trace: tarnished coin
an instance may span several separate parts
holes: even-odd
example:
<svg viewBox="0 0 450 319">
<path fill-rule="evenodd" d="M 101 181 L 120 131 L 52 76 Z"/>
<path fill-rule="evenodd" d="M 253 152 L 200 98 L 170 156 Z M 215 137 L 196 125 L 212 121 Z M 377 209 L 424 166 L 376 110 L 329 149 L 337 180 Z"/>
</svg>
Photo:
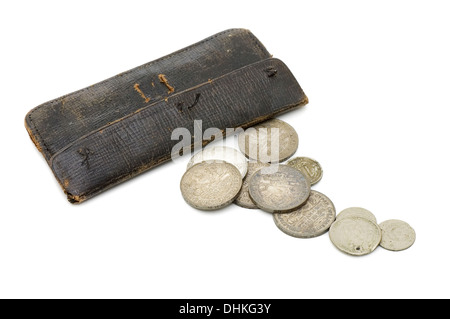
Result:
<svg viewBox="0 0 450 319">
<path fill-rule="evenodd" d="M 414 243 L 416 238 L 416 234 L 413 228 L 407 223 L 403 221 L 397 220 L 388 220 L 383 222 L 379 226 L 382 231 L 382 238 L 380 246 L 386 249 L 393 251 L 399 251 L 407 249 L 411 247 Z"/>
<path fill-rule="evenodd" d="M 320 181 L 323 175 L 323 171 L 320 165 L 317 161 L 307 157 L 297 157 L 292 159 L 287 162 L 287 165 L 291 166 L 301 171 L 310 181 L 311 185 L 313 185 Z"/>
<path fill-rule="evenodd" d="M 343 218 L 352 217 L 359 217 L 371 220 L 375 223 L 377 223 L 377 220 L 375 216 L 371 212 L 366 209 L 359 207 L 350 207 L 348 208 L 347 208 L 342 211 L 337 215 L 336 220 L 339 220 Z"/>
<path fill-rule="evenodd" d="M 232 203 L 238 195 L 242 185 L 242 179 L 241 174 L 237 168 L 233 165 L 225 162 L 205 162 L 192 166 L 182 177 L 180 185 L 181 192 L 183 197 L 188 204 L 195 208 L 203 210 L 214 210 L 222 208 Z"/>
<path fill-rule="evenodd" d="M 252 127 L 238 135 L 238 142 L 240 150 L 249 158 L 267 163 L 269 162 L 273 163 L 282 162 L 292 156 L 296 151 L 298 147 L 298 136 L 294 128 L 282 120 L 277 119 L 273 119 Z"/>
<path fill-rule="evenodd" d="M 271 165 L 269 164 L 257 162 L 249 162 L 248 165 L 247 175 L 246 176 L 243 180 L 243 182 L 241 190 L 238 195 L 238 196 L 234 202 L 236 204 L 242 207 L 250 209 L 256 209 L 258 208 L 252 200 L 251 200 L 248 189 L 249 181 L 253 174 L 259 170 L 265 167 L 269 167 Z"/>
<path fill-rule="evenodd" d="M 290 213 L 281 214 L 277 213 L 273 214 L 273 218 L 276 225 L 283 232 L 291 236 L 301 238 L 310 238 L 319 236 L 325 233 L 330 227 L 335 220 L 336 212 L 334 205 L 330 199 L 322 193 L 312 190 L 310 195 L 304 205 Z"/>
<path fill-rule="evenodd" d="M 224 161 L 233 165 L 240 171 L 242 178 L 246 177 L 247 169 L 247 160 L 245 156 L 237 150 L 233 148 L 225 146 L 215 146 L 211 147 L 208 147 L 197 153 L 192 157 L 188 163 L 187 168 L 188 169 L 194 165 L 205 161 L 209 162 L 220 161 Z"/>
<path fill-rule="evenodd" d="M 369 254 L 377 248 L 381 240 L 381 229 L 377 224 L 367 219 L 358 217 L 347 217 L 336 221 L 331 225 L 329 233 L 330 238 L 333 244 L 341 251 L 354 256 L 360 256 Z"/>
<path fill-rule="evenodd" d="M 300 171 L 289 166 L 283 165 L 278 165 L 278 169 L 274 173 L 264 174 L 263 170 L 257 171 L 251 178 L 249 182 L 249 191 L 250 197 L 259 208 L 268 212 L 277 213 L 289 212 L 294 210 L 304 203 L 307 199 L 310 193 L 310 183 Z"/>
</svg>

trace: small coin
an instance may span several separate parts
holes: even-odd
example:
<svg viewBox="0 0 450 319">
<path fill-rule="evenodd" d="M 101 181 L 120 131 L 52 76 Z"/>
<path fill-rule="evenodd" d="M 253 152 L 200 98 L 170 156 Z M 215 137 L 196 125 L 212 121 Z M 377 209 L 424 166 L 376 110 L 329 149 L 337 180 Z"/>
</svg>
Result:
<svg viewBox="0 0 450 319">
<path fill-rule="evenodd" d="M 240 172 L 243 179 L 247 173 L 247 160 L 245 156 L 237 150 L 233 148 L 225 146 L 214 146 L 212 147 L 208 147 L 197 153 L 192 157 L 188 163 L 187 168 L 188 169 L 194 165 L 205 161 L 209 162 L 220 161 L 224 161 L 229 163 L 235 166 Z"/>
<path fill-rule="evenodd" d="M 290 213 L 278 214 L 280 213 L 273 214 L 273 218 L 276 225 L 283 232 L 291 236 L 301 238 L 310 238 L 319 236 L 325 233 L 330 227 L 335 220 L 336 212 L 334 205 L 330 199 L 322 193 L 312 190 L 310 195 L 304 205 Z"/>
<path fill-rule="evenodd" d="M 283 162 L 294 154 L 298 147 L 298 136 L 294 128 L 282 120 L 276 119 L 271 119 L 248 129 L 240 134 L 239 133 L 238 140 L 239 148 L 248 158 L 260 161 L 266 163 L 270 162 L 273 163 Z"/>
<path fill-rule="evenodd" d="M 379 226 L 382 231 L 382 238 L 380 246 L 386 249 L 393 251 L 399 251 L 407 249 L 411 247 L 414 243 L 416 238 L 416 234 L 413 228 L 407 223 L 403 221 L 397 220 L 388 220 L 383 222 Z"/>
<path fill-rule="evenodd" d="M 339 250 L 353 256 L 360 256 L 369 254 L 377 248 L 381 240 L 381 229 L 377 224 L 367 219 L 358 217 L 346 217 L 348 218 L 343 218 L 333 223 L 330 228 L 329 235 L 332 242 Z"/>
<path fill-rule="evenodd" d="M 234 202 L 237 205 L 245 208 L 252 209 L 256 209 L 258 208 L 252 200 L 251 200 L 248 189 L 249 185 L 249 181 L 253 174 L 262 168 L 270 166 L 270 164 L 263 163 L 259 162 L 253 162 L 253 161 L 248 163 L 248 168 L 246 177 L 243 180 L 243 182 L 241 190 L 238 195 L 238 196 Z"/>
<path fill-rule="evenodd" d="M 306 157 L 297 157 L 292 159 L 287 162 L 287 165 L 291 166 L 301 171 L 310 181 L 312 186 L 317 183 L 321 180 L 323 175 L 323 171 L 320 165 L 316 160 Z"/>
<path fill-rule="evenodd" d="M 304 203 L 307 199 L 310 193 L 310 183 L 301 172 L 289 166 L 283 165 L 278 165 L 278 168 L 272 173 L 267 174 L 262 170 L 257 171 L 251 178 L 249 182 L 249 191 L 250 197 L 259 208 L 268 212 L 277 213 L 289 212 L 294 210 Z"/>
<path fill-rule="evenodd" d="M 375 215 L 366 209 L 359 207 L 350 207 L 348 208 L 347 208 L 342 211 L 337 215 L 336 220 L 339 220 L 343 218 L 352 217 L 359 217 L 371 220 L 375 223 L 377 223 L 377 219 L 376 219 Z"/>
<path fill-rule="evenodd" d="M 242 179 L 241 174 L 237 168 L 233 165 L 225 162 L 205 162 L 195 165 L 185 172 L 181 180 L 180 187 L 182 195 L 186 202 L 193 207 L 202 210 L 214 210 L 222 208 L 232 203 L 238 195 L 242 185 Z"/>
</svg>

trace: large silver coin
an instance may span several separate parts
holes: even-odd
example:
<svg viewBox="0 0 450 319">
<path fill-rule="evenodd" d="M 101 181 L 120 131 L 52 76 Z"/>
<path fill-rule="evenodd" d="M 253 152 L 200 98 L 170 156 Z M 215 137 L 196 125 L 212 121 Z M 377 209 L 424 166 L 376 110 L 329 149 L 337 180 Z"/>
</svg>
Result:
<svg viewBox="0 0 450 319">
<path fill-rule="evenodd" d="M 222 208 L 232 203 L 238 195 L 242 185 L 242 179 L 241 174 L 237 168 L 233 165 L 225 162 L 205 162 L 192 166 L 182 177 L 180 185 L 181 192 L 183 197 L 188 204 L 195 208 L 203 210 L 214 210 Z"/>
<path fill-rule="evenodd" d="M 292 156 L 296 151 L 298 147 L 298 136 L 294 128 L 285 122 L 278 119 L 273 119 L 252 127 L 238 135 L 238 142 L 240 150 L 249 158 L 267 163 L 269 162 L 273 163 L 282 162 Z M 278 135 L 274 134 L 278 131 Z"/>
<path fill-rule="evenodd" d="M 414 243 L 416 238 L 416 234 L 413 228 L 407 223 L 403 221 L 397 220 L 388 220 L 383 222 L 379 226 L 382 231 L 382 238 L 380 246 L 386 249 L 393 251 L 399 251 L 407 249 L 411 247 Z"/>
<path fill-rule="evenodd" d="M 292 159 L 287 162 L 287 165 L 291 166 L 301 171 L 310 181 L 311 185 L 318 183 L 321 179 L 323 175 L 323 171 L 320 165 L 317 161 L 307 157 L 297 157 Z"/>
<path fill-rule="evenodd" d="M 237 150 L 233 148 L 225 146 L 215 146 L 211 147 L 208 147 L 199 152 L 192 157 L 188 163 L 187 168 L 188 169 L 194 165 L 206 161 L 208 162 L 223 161 L 227 162 L 235 166 L 240 172 L 243 179 L 246 175 L 247 171 L 247 160 L 245 156 Z"/>
<path fill-rule="evenodd" d="M 374 222 L 375 223 L 377 223 L 377 220 L 375 216 L 371 212 L 366 209 L 359 207 L 351 207 L 347 208 L 342 211 L 337 215 L 336 220 L 339 220 L 343 218 L 352 217 L 359 217 L 368 219 Z"/>
<path fill-rule="evenodd" d="M 278 214 L 280 213 L 273 214 L 273 218 L 276 225 L 283 232 L 291 236 L 301 238 L 310 238 L 319 236 L 325 233 L 330 227 L 335 220 L 336 212 L 334 205 L 330 199 L 322 193 L 312 190 L 309 197 L 304 205 L 290 213 Z"/>
<path fill-rule="evenodd" d="M 302 173 L 296 169 L 285 165 L 278 165 L 278 169 L 274 173 L 264 174 L 264 170 L 260 170 L 251 177 L 249 184 L 249 191 L 250 197 L 259 208 L 268 212 L 277 213 L 289 212 L 294 210 L 304 203 L 307 199 L 310 193 L 310 183 Z"/>
<path fill-rule="evenodd" d="M 332 242 L 339 250 L 353 256 L 360 256 L 369 254 L 377 248 L 381 240 L 381 229 L 377 224 L 367 219 L 358 217 L 348 217 L 335 221 L 330 228 L 329 235 Z"/>
<path fill-rule="evenodd" d="M 251 199 L 249 193 L 249 181 L 250 179 L 253 175 L 255 173 L 262 168 L 270 166 L 270 164 L 263 163 L 257 162 L 249 162 L 248 165 L 247 175 L 246 176 L 243 180 L 243 182 L 241 190 L 238 195 L 238 196 L 234 202 L 237 205 L 245 208 L 252 209 L 257 209 L 258 207 Z"/>
</svg>

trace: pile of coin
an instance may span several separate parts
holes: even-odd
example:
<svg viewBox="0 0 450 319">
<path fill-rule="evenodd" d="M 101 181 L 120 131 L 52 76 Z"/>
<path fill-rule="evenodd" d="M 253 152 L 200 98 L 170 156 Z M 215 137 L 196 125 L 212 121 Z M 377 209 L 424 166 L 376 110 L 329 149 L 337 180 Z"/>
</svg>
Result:
<svg viewBox="0 0 450 319">
<path fill-rule="evenodd" d="M 290 160 L 285 164 L 280 164 L 296 154 L 298 146 L 298 135 L 292 126 L 278 119 L 272 119 L 245 131 L 238 136 L 239 150 L 224 146 L 208 147 L 193 156 L 187 166 L 187 171 L 182 177 L 180 185 L 182 196 L 189 205 L 200 210 L 217 210 L 234 203 L 239 206 L 250 209 L 260 209 L 273 214 L 274 223 L 283 232 L 296 238 L 310 238 L 322 235 L 329 231 L 330 240 L 339 250 L 353 256 L 367 255 L 380 246 L 389 250 L 398 251 L 411 247 L 415 240 L 415 232 L 407 223 L 397 220 L 388 220 L 378 225 L 375 216 L 368 210 L 357 207 L 350 207 L 340 212 L 337 216 L 334 204 L 327 196 L 310 188 L 322 179 L 323 173 L 321 165 L 316 161 L 307 157 L 297 157 Z"/>
</svg>

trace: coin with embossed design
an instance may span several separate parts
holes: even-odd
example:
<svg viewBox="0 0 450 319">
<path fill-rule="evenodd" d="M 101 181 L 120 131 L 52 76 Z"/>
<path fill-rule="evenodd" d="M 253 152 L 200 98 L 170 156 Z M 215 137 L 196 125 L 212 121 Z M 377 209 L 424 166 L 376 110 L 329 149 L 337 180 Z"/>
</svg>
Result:
<svg viewBox="0 0 450 319">
<path fill-rule="evenodd" d="M 333 223 L 330 228 L 329 235 L 332 242 L 339 250 L 353 256 L 360 256 L 372 253 L 378 246 L 381 240 L 381 229 L 377 224 L 367 219 L 359 217 L 346 217 L 348 218 L 343 218 Z"/>
<path fill-rule="evenodd" d="M 247 129 L 238 136 L 238 142 L 240 150 L 249 158 L 267 163 L 269 162 L 273 163 L 282 162 L 292 156 L 296 151 L 298 147 L 298 136 L 294 128 L 282 120 L 276 119 L 272 119 Z"/>
<path fill-rule="evenodd" d="M 200 163 L 204 161 L 210 162 L 219 161 L 224 161 L 236 166 L 240 172 L 243 179 L 246 175 L 247 171 L 247 160 L 245 156 L 240 152 L 236 149 L 230 147 L 224 146 L 210 146 L 212 147 L 207 147 L 193 156 L 188 163 L 187 168 L 188 169 L 194 165 Z"/>
<path fill-rule="evenodd" d="M 234 165 L 224 162 L 204 162 L 195 165 L 185 172 L 181 180 L 180 187 L 182 195 L 186 202 L 193 207 L 202 210 L 214 210 L 222 208 L 232 203 L 238 195 L 242 185 L 242 177 L 240 172 Z"/>
<path fill-rule="evenodd" d="M 252 209 L 256 209 L 258 208 L 252 200 L 251 200 L 248 189 L 249 180 L 253 175 L 255 173 L 259 170 L 270 166 L 270 164 L 258 162 L 249 162 L 248 165 L 247 175 L 246 176 L 243 180 L 243 182 L 241 190 L 238 195 L 238 196 L 234 202 L 237 205 L 245 208 Z"/>
<path fill-rule="evenodd" d="M 301 238 L 310 238 L 319 236 L 327 232 L 331 225 L 335 221 L 336 213 L 334 205 L 328 197 L 319 192 L 311 190 L 310 195 L 304 205 L 290 213 L 277 213 L 273 214 L 273 218 L 276 225 L 283 232 L 291 236 Z"/>
<path fill-rule="evenodd" d="M 312 186 L 317 183 L 321 180 L 323 175 L 323 171 L 321 166 L 317 161 L 307 157 L 297 157 L 287 161 L 287 165 L 291 166 L 301 171 L 310 181 Z"/>
<path fill-rule="evenodd" d="M 249 182 L 249 191 L 250 197 L 259 208 L 268 212 L 277 213 L 286 213 L 294 210 L 304 203 L 307 199 L 310 193 L 310 183 L 300 171 L 289 166 L 283 165 L 278 165 L 278 169 L 271 173 L 267 174 L 260 170 L 253 174 Z"/>
<path fill-rule="evenodd" d="M 377 223 L 377 219 L 376 219 L 375 215 L 366 209 L 359 207 L 349 207 L 340 212 L 337 216 L 336 219 L 337 220 L 348 217 L 359 217 L 368 219 L 374 222 L 375 223 Z"/>
<path fill-rule="evenodd" d="M 379 226 L 382 231 L 382 238 L 380 246 L 386 249 L 393 251 L 399 251 L 407 249 L 413 245 L 416 238 L 416 234 L 413 228 L 407 223 L 403 221 L 393 219 L 382 222 Z"/>
</svg>

